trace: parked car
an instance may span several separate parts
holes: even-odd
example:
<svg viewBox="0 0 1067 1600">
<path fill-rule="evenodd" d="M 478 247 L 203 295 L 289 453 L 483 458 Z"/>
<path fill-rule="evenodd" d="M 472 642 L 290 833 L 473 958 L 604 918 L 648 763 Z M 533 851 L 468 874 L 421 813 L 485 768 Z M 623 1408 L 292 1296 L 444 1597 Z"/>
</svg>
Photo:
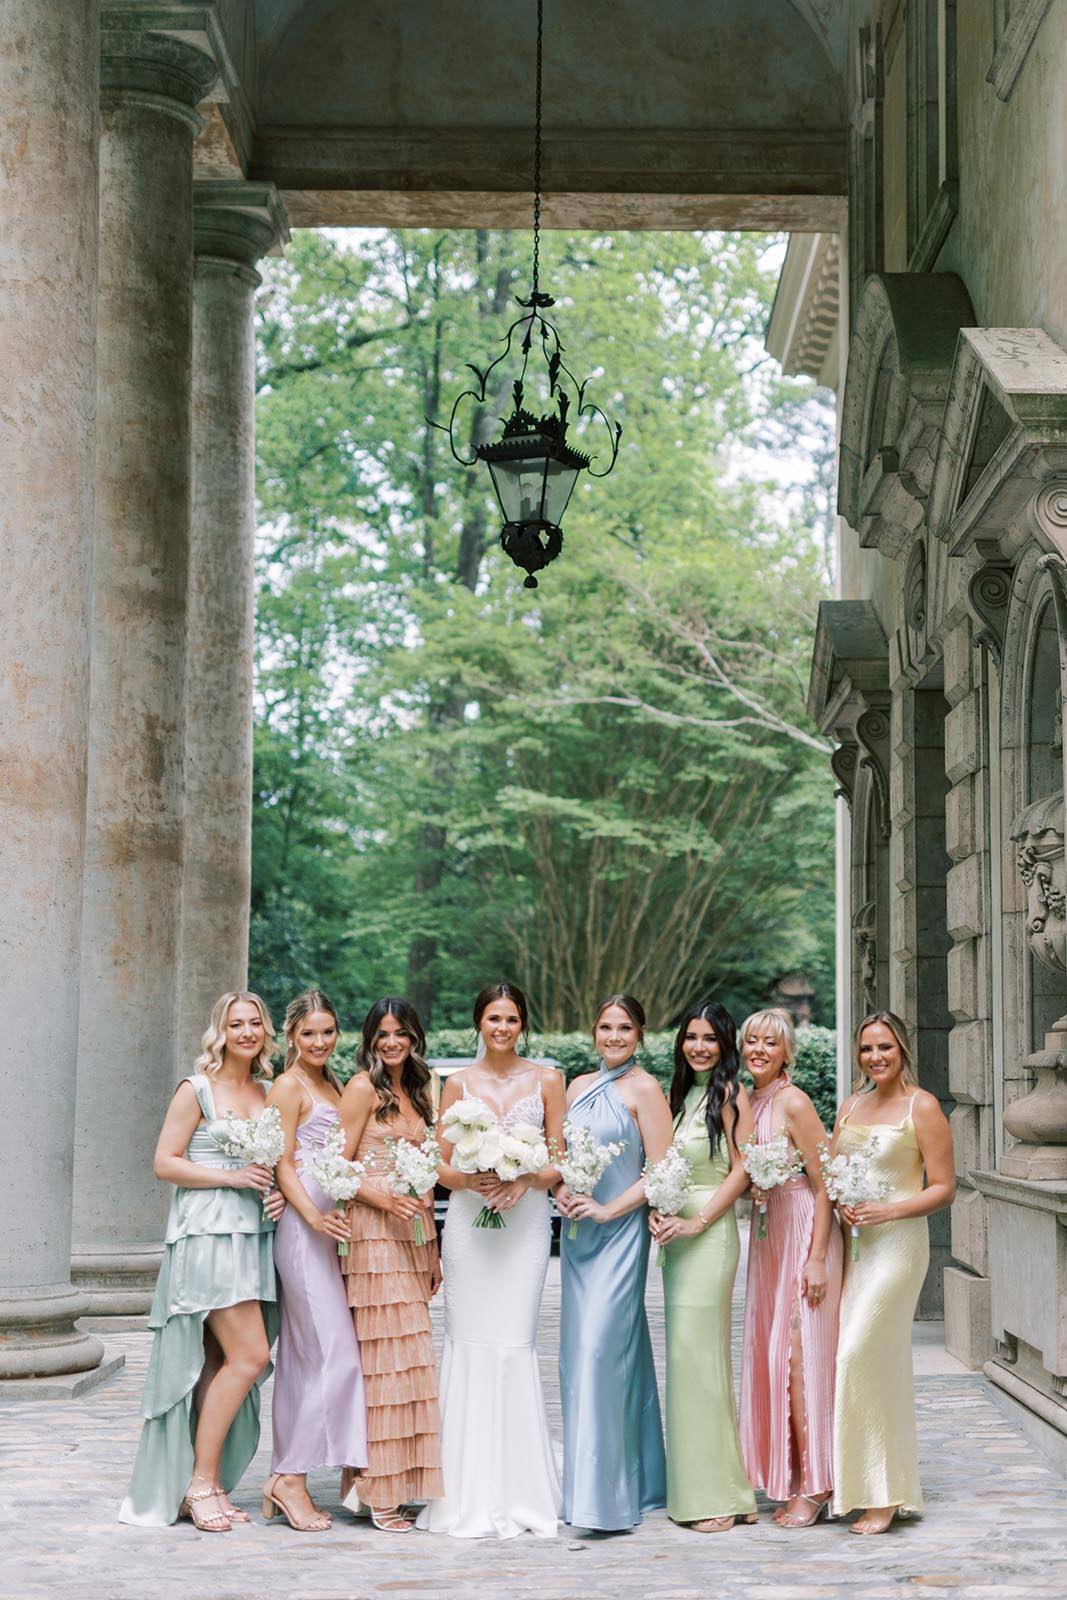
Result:
<svg viewBox="0 0 1067 1600">
<path fill-rule="evenodd" d="M 445 1082 L 451 1074 L 471 1064 L 474 1058 L 429 1058 L 427 1062 L 433 1076 L 433 1097 L 435 1107 L 439 1105 Z M 447 1210 L 449 1191 L 439 1184 L 435 1190 L 434 1208 L 436 1224 L 439 1236 L 443 1227 Z M 552 1249 L 558 1251 L 560 1224 L 561 1220 L 553 1203 L 551 1207 L 552 1235 Z M 534 1064 L 563 1071 L 556 1059 L 545 1057 L 533 1057 Z"/>
</svg>

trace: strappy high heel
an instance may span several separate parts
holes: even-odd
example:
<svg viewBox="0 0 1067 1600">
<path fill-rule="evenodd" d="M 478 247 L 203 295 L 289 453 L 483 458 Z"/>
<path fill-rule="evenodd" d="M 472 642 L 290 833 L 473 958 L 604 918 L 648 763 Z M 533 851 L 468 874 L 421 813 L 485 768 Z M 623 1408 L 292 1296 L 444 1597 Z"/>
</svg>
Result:
<svg viewBox="0 0 1067 1600">
<path fill-rule="evenodd" d="M 829 1517 L 830 1496 L 820 1501 L 806 1494 L 798 1494 L 795 1498 L 805 1502 L 809 1506 L 813 1508 L 810 1515 L 805 1518 L 791 1517 L 783 1511 L 782 1517 L 778 1521 L 778 1525 L 782 1527 L 796 1529 L 809 1527 L 816 1523 L 822 1515 Z"/>
<path fill-rule="evenodd" d="M 204 1501 L 217 1498 L 221 1492 L 216 1486 L 209 1486 L 191 1493 L 187 1491 L 180 1504 L 178 1514 L 179 1519 L 189 1519 L 198 1531 L 211 1533 L 231 1531 L 231 1519 L 227 1512 L 220 1509 L 214 1512 L 199 1512 L 197 1508 Z"/>
<path fill-rule="evenodd" d="M 230 1519 L 231 1523 L 249 1523 L 251 1519 L 246 1511 L 231 1504 L 226 1490 L 220 1485 L 216 1485 L 215 1492 L 222 1502 L 223 1513 Z"/>
<path fill-rule="evenodd" d="M 323 1520 L 300 1522 L 284 1502 L 278 1498 L 275 1491 L 280 1474 L 272 1474 L 264 1485 L 262 1509 L 265 1520 L 270 1521 L 279 1512 L 283 1515 L 291 1528 L 295 1531 L 306 1531 L 310 1532 L 327 1531 L 332 1527 L 332 1519 L 329 1514 L 316 1509 L 316 1515 Z"/>
<path fill-rule="evenodd" d="M 376 1509 L 372 1507 L 368 1509 L 373 1526 L 380 1531 L 395 1533 L 410 1533 L 414 1527 L 414 1522 L 403 1514 L 398 1507 L 386 1509 Z"/>
</svg>

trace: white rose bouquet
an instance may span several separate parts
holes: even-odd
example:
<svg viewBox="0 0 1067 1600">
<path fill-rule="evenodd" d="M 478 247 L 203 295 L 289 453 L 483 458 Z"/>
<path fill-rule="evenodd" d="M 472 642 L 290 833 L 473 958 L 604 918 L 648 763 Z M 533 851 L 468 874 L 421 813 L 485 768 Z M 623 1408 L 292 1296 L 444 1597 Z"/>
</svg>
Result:
<svg viewBox="0 0 1067 1600">
<path fill-rule="evenodd" d="M 874 1136 L 866 1149 L 832 1156 L 825 1143 L 818 1146 L 823 1178 L 828 1195 L 834 1205 L 854 1206 L 869 1201 L 879 1201 L 887 1199 L 891 1186 L 887 1178 L 876 1176 L 872 1169 L 872 1159 L 878 1147 L 878 1139 Z M 858 1260 L 860 1253 L 860 1229 L 855 1223 L 850 1228 L 851 1241 L 850 1252 L 852 1261 Z"/>
<path fill-rule="evenodd" d="M 663 1158 L 657 1164 L 646 1161 L 643 1171 L 646 1200 L 650 1208 L 664 1215 L 679 1215 L 693 1189 L 692 1164 L 678 1143 L 673 1143 Z M 662 1267 L 664 1260 L 664 1250 L 661 1246 L 657 1263 Z"/>
<path fill-rule="evenodd" d="M 335 1204 L 337 1210 L 343 1213 L 346 1203 L 354 1197 L 360 1188 L 365 1169 L 362 1163 L 348 1160 L 344 1157 L 345 1134 L 338 1122 L 326 1132 L 316 1160 L 311 1164 L 310 1173 L 317 1185 Z M 337 1254 L 345 1258 L 349 1253 L 348 1240 L 337 1241 Z"/>
<path fill-rule="evenodd" d="M 441 1151 L 434 1135 L 430 1131 L 419 1145 L 405 1139 L 386 1141 L 389 1157 L 389 1186 L 392 1193 L 418 1198 L 434 1188 L 441 1159 Z M 420 1247 L 426 1243 L 421 1213 L 414 1218 L 414 1243 Z"/>
<path fill-rule="evenodd" d="M 804 1174 L 803 1158 L 796 1152 L 790 1153 L 788 1136 L 784 1132 L 762 1143 L 753 1138 L 739 1147 L 743 1165 L 756 1189 L 767 1192 Z M 763 1239 L 767 1236 L 766 1201 L 759 1201 L 758 1208 L 757 1239 Z"/>
<path fill-rule="evenodd" d="M 499 1122 L 485 1103 L 474 1097 L 465 1097 L 448 1108 L 442 1118 L 442 1130 L 453 1146 L 452 1164 L 466 1173 L 495 1173 L 502 1183 L 538 1173 L 549 1163 L 549 1152 L 542 1131 L 530 1124 L 518 1124 L 508 1127 Z M 504 1218 L 489 1205 L 484 1205 L 475 1220 L 474 1226 L 501 1230 L 505 1225 Z"/>
<path fill-rule="evenodd" d="M 601 1144 L 597 1143 L 588 1127 L 567 1120 L 564 1124 L 566 1154 L 557 1162 L 566 1186 L 576 1193 L 592 1196 L 599 1181 L 611 1163 L 626 1147 L 626 1142 Z M 571 1218 L 567 1237 L 572 1240 L 578 1236 L 579 1218 Z"/>
<path fill-rule="evenodd" d="M 224 1154 L 242 1160 L 245 1164 L 266 1166 L 273 1170 L 285 1152 L 285 1140 L 278 1108 L 270 1105 L 261 1113 L 245 1119 L 232 1116 L 225 1118 L 214 1132 L 215 1141 Z M 267 1195 L 263 1196 L 263 1218 L 267 1218 Z"/>
</svg>

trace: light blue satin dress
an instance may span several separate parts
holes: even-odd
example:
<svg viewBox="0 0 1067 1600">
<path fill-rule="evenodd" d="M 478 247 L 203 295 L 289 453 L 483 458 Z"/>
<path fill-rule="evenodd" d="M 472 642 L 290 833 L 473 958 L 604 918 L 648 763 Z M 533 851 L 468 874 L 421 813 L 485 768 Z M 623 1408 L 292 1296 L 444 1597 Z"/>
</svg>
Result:
<svg viewBox="0 0 1067 1600">
<path fill-rule="evenodd" d="M 567 1524 L 604 1531 L 624 1530 L 642 1523 L 644 1513 L 666 1505 L 666 1467 L 660 1409 L 644 1297 L 650 1244 L 647 1207 L 643 1206 L 612 1223 L 580 1222 L 576 1239 L 570 1240 L 567 1220 L 561 1225 L 562 1307 L 559 1371 L 564 1433 L 563 1516 Z M 611 1072 L 604 1069 L 570 1107 L 567 1119 L 589 1128 L 598 1143 L 625 1142 L 625 1149 L 612 1161 L 595 1190 L 594 1199 L 607 1204 L 639 1179 L 646 1156 L 638 1127 L 614 1085 L 633 1065 L 632 1061 Z"/>
</svg>

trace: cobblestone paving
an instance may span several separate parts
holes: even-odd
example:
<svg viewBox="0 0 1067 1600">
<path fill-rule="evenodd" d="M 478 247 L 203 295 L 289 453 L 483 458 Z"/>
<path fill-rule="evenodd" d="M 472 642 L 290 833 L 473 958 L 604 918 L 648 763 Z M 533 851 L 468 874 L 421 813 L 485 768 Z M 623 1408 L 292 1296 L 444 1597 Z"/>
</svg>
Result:
<svg viewBox="0 0 1067 1600">
<path fill-rule="evenodd" d="M 878 1600 L 942 1596 L 960 1600 L 1026 1600 L 1067 1596 L 1067 1486 L 992 1400 L 986 1380 L 963 1370 L 928 1340 L 917 1347 L 920 1448 L 927 1515 L 878 1539 L 855 1539 L 841 1523 L 790 1533 L 767 1521 L 720 1536 L 700 1536 L 674 1526 L 659 1512 L 631 1535 L 576 1537 L 565 1530 L 556 1541 L 460 1542 L 443 1536 L 379 1534 L 341 1511 L 330 1534 L 302 1536 L 260 1519 L 257 1493 L 269 1466 L 269 1434 L 235 1500 L 252 1511 L 254 1521 L 224 1536 L 199 1535 L 187 1524 L 160 1531 L 124 1528 L 114 1520 L 138 1436 L 138 1402 L 149 1350 L 148 1335 L 128 1332 L 108 1342 L 126 1353 L 127 1367 L 118 1377 L 80 1401 L 0 1404 L 0 1600 L 127 1600 L 187 1596 L 202 1600 L 368 1600 L 377 1596 L 422 1600 L 473 1594 L 491 1600 L 705 1600 L 718 1596 L 749 1600 Z M 559 1302 L 558 1264 L 554 1261 L 543 1309 L 541 1349 L 553 1431 L 560 1436 L 555 1368 Z M 649 1282 L 649 1306 L 656 1349 L 662 1356 L 662 1307 L 656 1270 Z M 321 1475 L 311 1483 L 323 1504 L 335 1505 L 334 1475 Z"/>
</svg>

